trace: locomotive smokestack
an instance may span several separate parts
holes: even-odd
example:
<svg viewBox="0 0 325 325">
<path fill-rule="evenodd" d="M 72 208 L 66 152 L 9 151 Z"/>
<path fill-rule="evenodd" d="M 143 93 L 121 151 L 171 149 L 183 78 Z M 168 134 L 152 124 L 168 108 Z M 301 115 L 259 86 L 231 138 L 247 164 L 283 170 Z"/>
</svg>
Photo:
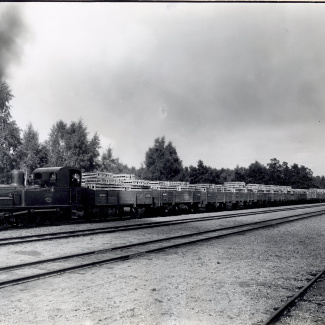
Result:
<svg viewBox="0 0 325 325">
<path fill-rule="evenodd" d="M 20 11 L 16 5 L 7 5 L 4 9 L 0 11 L 0 82 L 2 82 L 6 76 L 8 66 L 15 60 L 19 60 L 21 53 L 21 37 L 24 30 L 24 26 Z"/>
<path fill-rule="evenodd" d="M 11 185 L 18 186 L 23 186 L 24 184 L 24 172 L 20 170 L 13 170 L 11 173 L 11 177 L 12 177 L 11 181 Z"/>
</svg>

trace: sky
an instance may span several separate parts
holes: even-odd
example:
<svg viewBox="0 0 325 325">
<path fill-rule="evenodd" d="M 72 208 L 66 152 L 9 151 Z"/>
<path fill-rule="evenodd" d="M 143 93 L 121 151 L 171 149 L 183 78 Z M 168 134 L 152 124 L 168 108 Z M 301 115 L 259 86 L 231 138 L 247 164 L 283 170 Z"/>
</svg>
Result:
<svg viewBox="0 0 325 325">
<path fill-rule="evenodd" d="M 314 176 L 325 175 L 325 153 L 324 149 L 325 129 L 325 41 L 325 4 L 317 3 L 139 3 L 0 3 L 0 77 L 9 84 L 15 97 L 12 101 L 12 117 L 23 131 L 30 122 L 39 133 L 41 142 L 47 139 L 51 128 L 59 119 L 67 123 L 81 119 L 86 126 L 91 137 L 97 132 L 101 140 L 102 152 L 110 146 L 122 163 L 139 168 L 145 159 L 145 153 L 157 137 L 164 137 L 173 143 L 184 166 L 195 165 L 201 159 L 204 164 L 216 168 L 247 167 L 256 160 L 265 165 L 273 158 L 292 164 L 304 165 L 313 171 Z"/>
</svg>

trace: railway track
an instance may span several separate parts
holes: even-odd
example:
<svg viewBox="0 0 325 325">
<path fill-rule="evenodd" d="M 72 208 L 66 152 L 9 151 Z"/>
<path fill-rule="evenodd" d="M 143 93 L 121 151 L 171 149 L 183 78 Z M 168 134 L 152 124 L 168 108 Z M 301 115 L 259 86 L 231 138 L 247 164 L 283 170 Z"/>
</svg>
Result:
<svg viewBox="0 0 325 325">
<path fill-rule="evenodd" d="M 289 312 L 292 307 L 300 300 L 302 299 L 311 288 L 320 278 L 324 276 L 325 272 L 325 268 L 315 275 L 314 273 L 314 277 L 304 286 L 288 300 L 279 308 L 272 314 L 270 316 L 262 325 L 274 325 L 281 322 L 281 321 L 285 314 Z"/>
<path fill-rule="evenodd" d="M 14 228 L 25 229 L 39 227 L 47 227 L 56 226 L 69 225 L 73 224 L 75 225 L 82 224 L 86 224 L 90 222 L 95 223 L 110 222 L 114 222 L 138 219 L 144 218 L 148 218 L 163 217 L 158 215 L 151 216 L 147 215 L 141 217 L 137 217 L 137 218 L 129 216 L 108 218 L 88 219 L 79 219 L 79 218 L 68 220 L 70 221 L 57 222 L 33 223 L 28 225 L 18 224 L 12 225 L 0 223 L 0 231 L 9 231 Z M 319 206 L 325 203 L 305 203 L 304 206 L 301 202 L 300 208 L 307 208 L 313 206 Z M 286 205 L 284 209 L 285 210 L 297 209 L 296 204 L 293 208 L 289 205 Z M 257 207 L 252 207 L 249 209 L 259 209 L 263 207 Z M 176 216 L 182 215 L 182 213 L 175 215 Z M 282 210 L 283 205 L 280 209 Z M 223 210 L 219 210 L 219 212 L 221 211 Z M 1 218 L 1 212 L 0 215 Z"/>
<path fill-rule="evenodd" d="M 215 215 L 203 217 L 195 217 L 176 220 L 159 221 L 149 222 L 138 224 L 103 227 L 96 228 L 65 231 L 39 234 L 4 238 L 0 238 L 0 247 L 3 246 L 13 245 L 52 240 L 64 239 L 76 237 L 99 235 L 118 232 L 152 228 L 170 226 L 191 223 L 234 218 L 245 216 L 257 215 L 271 213 L 306 209 L 311 207 L 309 206 L 305 206 L 303 207 L 289 207 L 277 209 L 272 209 L 256 211 L 236 213 L 225 215 Z M 325 205 L 317 205 L 317 207 L 323 206 Z"/>
<path fill-rule="evenodd" d="M 184 246 L 234 235 L 241 234 L 256 230 L 279 225 L 304 219 L 323 215 L 324 211 L 316 211 L 273 219 L 255 222 L 198 232 L 146 241 L 139 242 L 131 244 L 113 247 L 76 254 L 31 262 L 27 263 L 12 265 L 6 267 L 0 268 L 0 289 L 10 285 L 14 285 L 80 269 L 92 267 L 99 265 L 132 259 L 143 255 L 155 253 Z"/>
</svg>

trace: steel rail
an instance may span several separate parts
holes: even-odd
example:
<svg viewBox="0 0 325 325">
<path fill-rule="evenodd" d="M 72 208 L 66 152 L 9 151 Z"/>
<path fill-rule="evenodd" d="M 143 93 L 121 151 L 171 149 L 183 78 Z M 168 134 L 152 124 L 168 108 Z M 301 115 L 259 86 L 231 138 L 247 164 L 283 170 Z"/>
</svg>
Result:
<svg viewBox="0 0 325 325">
<path fill-rule="evenodd" d="M 40 274 L 28 276 L 0 282 L 0 289 L 7 286 L 18 284 L 34 280 L 79 269 L 92 267 L 98 265 L 116 262 L 130 259 L 148 254 L 154 253 L 183 246 L 202 242 L 215 239 L 243 233 L 269 227 L 317 216 L 324 214 L 324 212 L 311 212 L 302 216 L 300 215 L 284 217 L 285 218 L 262 221 L 255 223 L 245 224 L 229 227 L 189 234 L 170 237 L 126 245 L 100 250 L 55 258 L 10 266 L 0 268 L 1 272 L 11 271 L 12 270 L 37 265 L 54 262 L 61 260 L 70 259 L 90 255 L 99 254 L 116 250 L 120 250 L 162 242 L 166 242 L 177 239 L 207 234 L 212 232 L 223 231 L 243 227 L 254 226 L 251 228 L 238 230 L 223 234 L 219 234 L 214 236 L 201 238 L 188 241 L 147 250 L 120 256 L 83 264 L 46 272 Z"/>
<path fill-rule="evenodd" d="M 305 295 L 307 291 L 319 278 L 325 274 L 325 269 L 324 269 L 320 272 L 310 281 L 301 289 L 291 298 L 287 301 L 279 308 L 272 314 L 270 316 L 262 325 L 270 325 L 274 324 L 282 317 L 285 312 L 286 311 L 294 305 L 298 300 L 300 298 Z"/>
<path fill-rule="evenodd" d="M 159 221 L 139 224 L 104 227 L 89 229 L 84 229 L 42 234 L 31 235 L 15 237 L 0 238 L 0 247 L 3 246 L 13 245 L 52 240 L 72 238 L 76 237 L 98 235 L 108 233 L 112 233 L 122 231 L 127 231 L 159 227 L 170 226 L 174 225 L 207 221 L 216 220 L 235 218 L 243 216 L 257 215 L 262 214 L 304 209 L 310 207 L 296 208 L 291 208 L 257 211 L 238 213 L 231 214 L 227 215 L 218 215 L 194 218 L 189 218 L 177 220 Z"/>
</svg>

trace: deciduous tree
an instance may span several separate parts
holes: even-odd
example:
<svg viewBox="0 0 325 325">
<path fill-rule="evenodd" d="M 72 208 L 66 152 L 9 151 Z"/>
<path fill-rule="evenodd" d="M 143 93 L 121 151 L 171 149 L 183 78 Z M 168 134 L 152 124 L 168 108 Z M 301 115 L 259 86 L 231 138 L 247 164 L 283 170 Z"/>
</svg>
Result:
<svg viewBox="0 0 325 325">
<path fill-rule="evenodd" d="M 247 183 L 265 184 L 267 181 L 268 177 L 267 168 L 263 165 L 257 161 L 255 161 L 255 162 L 249 165 L 247 172 Z"/>
<path fill-rule="evenodd" d="M 280 161 L 275 158 L 274 158 L 269 161 L 271 162 L 267 164 L 268 172 L 268 177 L 267 182 L 268 184 L 277 185 L 281 185 L 283 182 L 283 173 L 282 166 L 280 163 Z"/>
<path fill-rule="evenodd" d="M 314 187 L 313 180 L 312 171 L 304 166 L 299 166 L 298 164 L 294 163 L 290 168 L 290 172 L 291 186 L 294 188 L 308 189 L 309 188 Z"/>
<path fill-rule="evenodd" d="M 31 122 L 27 127 L 27 128 L 23 133 L 22 143 L 18 150 L 17 155 L 19 162 L 20 168 L 30 174 L 34 169 L 45 166 L 47 163 L 47 150 L 46 146 L 39 141 L 39 134 L 33 127 Z"/>
<path fill-rule="evenodd" d="M 183 167 L 182 162 L 178 156 L 176 149 L 171 142 L 165 143 L 165 137 L 158 138 L 155 139 L 153 147 L 150 147 L 146 153 L 145 160 L 145 171 L 143 174 L 144 179 L 155 180 L 167 181 L 174 180 L 179 180 L 182 174 Z"/>
<path fill-rule="evenodd" d="M 10 102 L 13 97 L 12 93 L 7 83 L 3 81 L 4 82 L 0 82 L 0 183 L 7 183 L 10 178 L 10 171 L 17 167 L 18 162 L 17 161 L 16 153 L 18 148 L 21 144 L 20 130 L 17 125 L 15 121 L 11 120 L 11 115 L 10 108 L 11 110 Z"/>
<path fill-rule="evenodd" d="M 192 184 L 197 184 L 201 183 L 210 184 L 218 184 L 220 181 L 220 174 L 218 170 L 205 165 L 204 164 L 202 160 L 198 160 L 197 167 L 191 166 L 189 168 L 189 182 Z"/>
<path fill-rule="evenodd" d="M 106 151 L 102 154 L 100 163 L 100 167 L 99 170 L 101 171 L 108 172 L 116 174 L 123 173 L 123 174 L 128 173 L 134 173 L 137 171 L 133 168 L 130 168 L 126 165 L 120 162 L 118 158 L 114 158 L 113 155 L 113 151 L 111 147 L 108 147 Z"/>
<path fill-rule="evenodd" d="M 66 164 L 67 148 L 66 150 L 65 140 L 67 129 L 67 124 L 61 120 L 60 120 L 52 126 L 49 138 L 46 143 L 48 148 L 48 166 L 65 166 Z"/>
<path fill-rule="evenodd" d="M 86 127 L 82 121 L 75 122 L 71 122 L 69 126 L 61 120 L 52 127 L 49 139 L 47 143 L 49 152 L 49 160 L 48 164 L 54 166 L 69 166 L 81 168 L 82 170 L 91 171 L 97 168 L 97 159 L 99 156 L 100 141 L 97 132 L 90 141 L 88 138 L 88 132 Z"/>
<path fill-rule="evenodd" d="M 243 167 L 240 167 L 237 165 L 234 171 L 234 181 L 239 182 L 247 182 L 247 168 Z"/>
</svg>

